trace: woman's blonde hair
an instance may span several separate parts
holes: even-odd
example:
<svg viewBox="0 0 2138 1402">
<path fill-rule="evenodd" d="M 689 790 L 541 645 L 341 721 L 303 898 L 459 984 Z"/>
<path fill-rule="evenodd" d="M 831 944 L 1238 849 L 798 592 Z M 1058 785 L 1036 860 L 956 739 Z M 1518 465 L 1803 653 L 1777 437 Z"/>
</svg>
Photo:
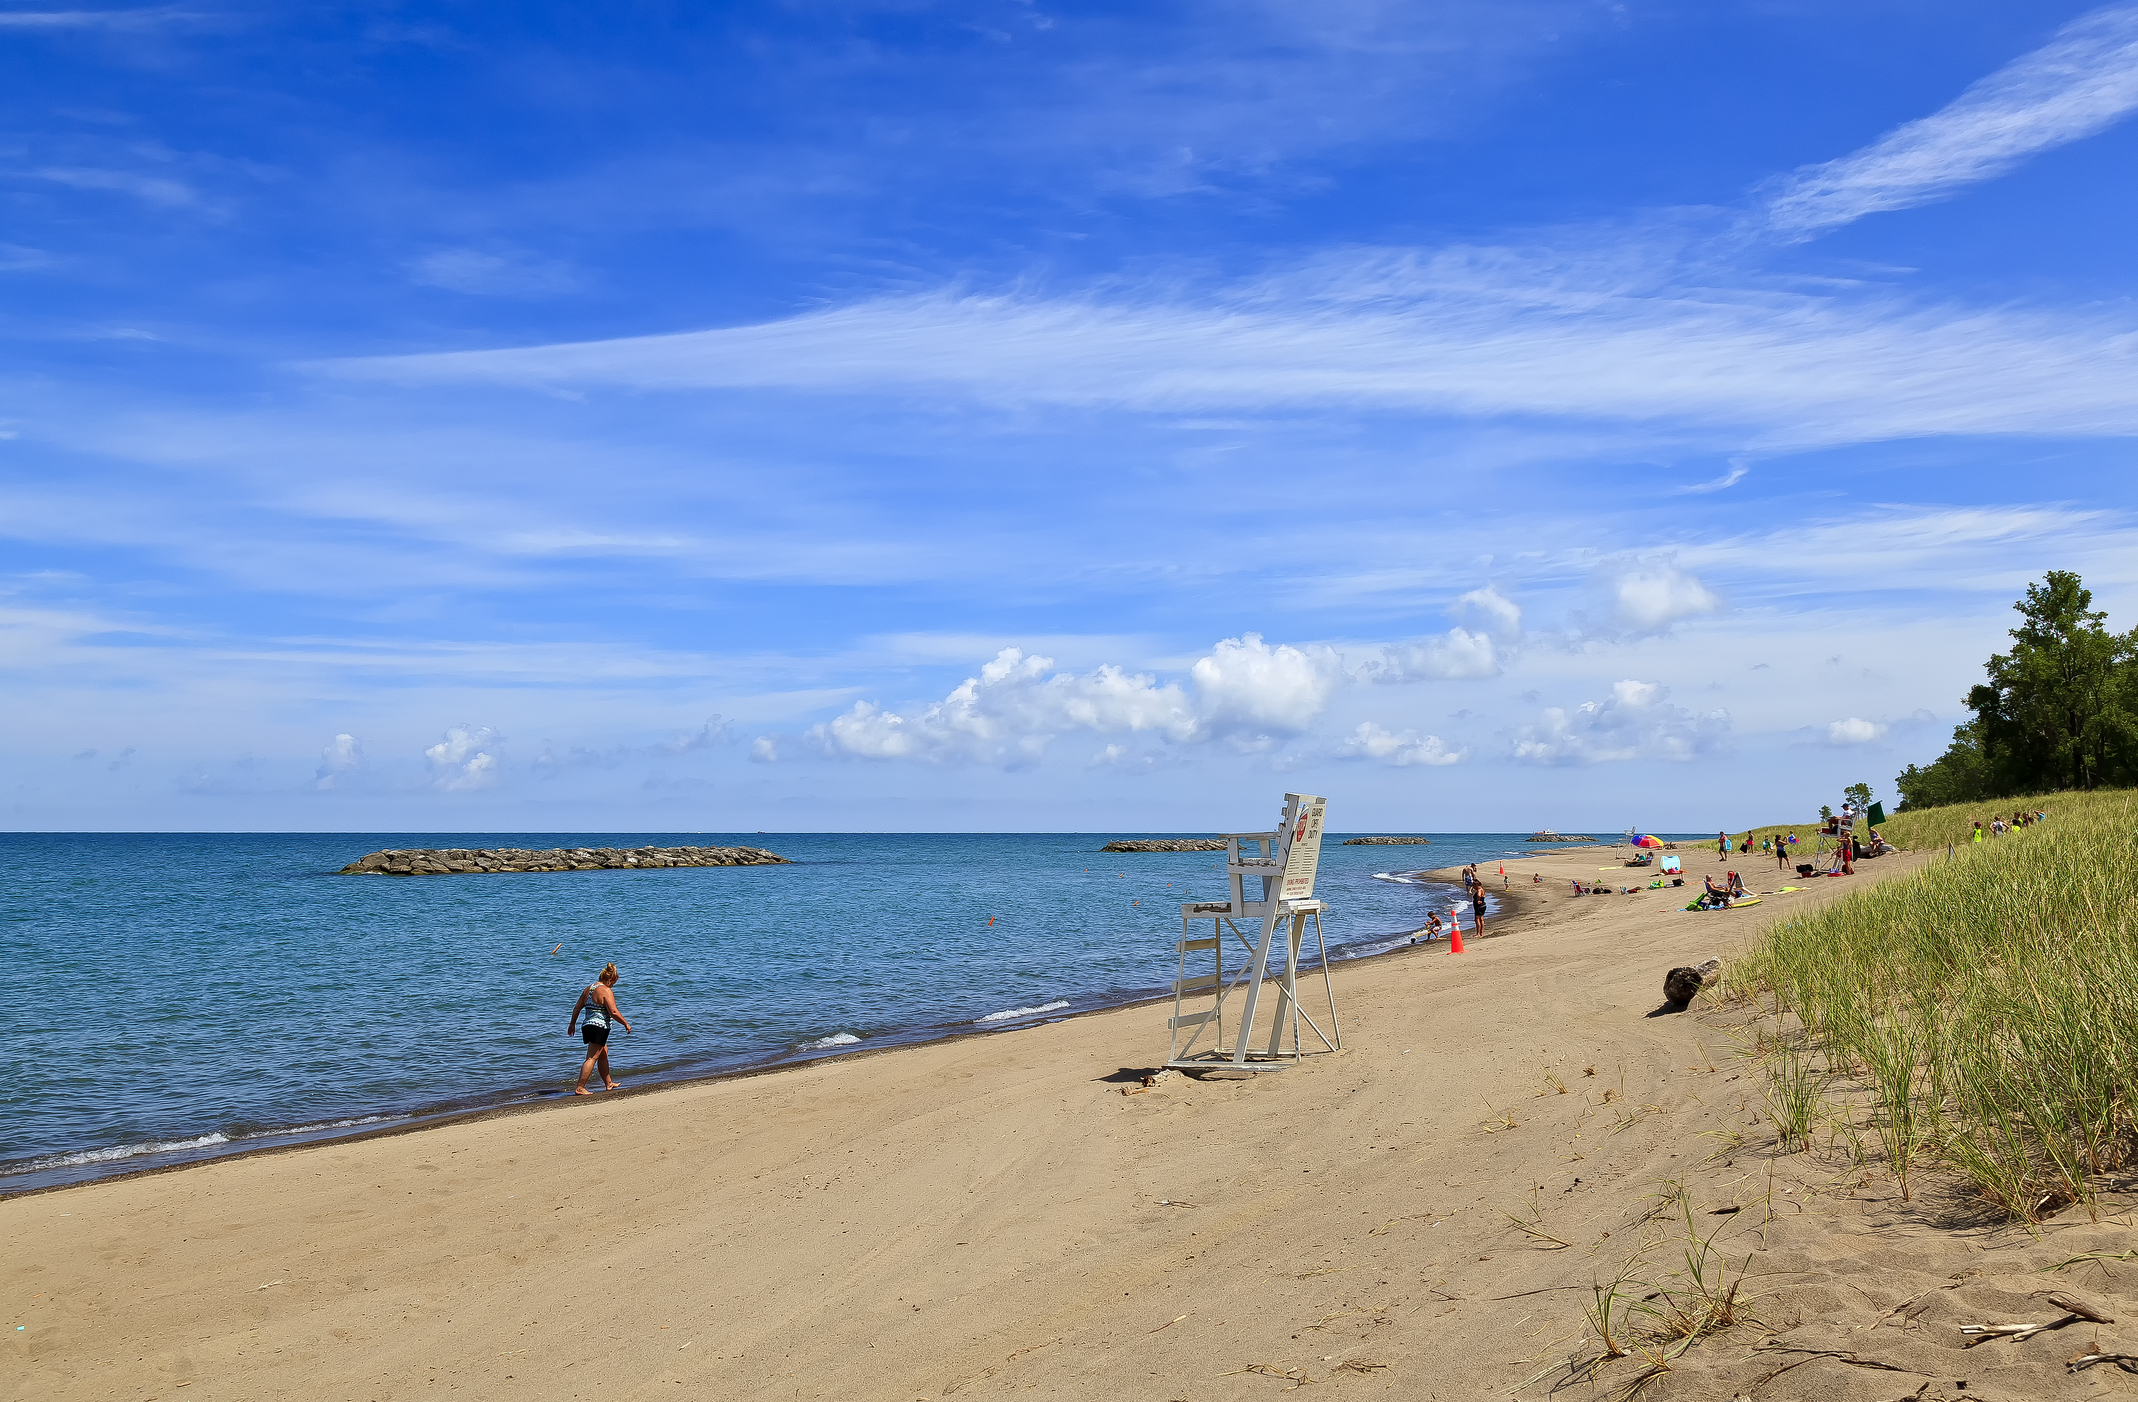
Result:
<svg viewBox="0 0 2138 1402">
<path fill-rule="evenodd" d="M 614 982 L 619 976 L 619 972 L 614 962 L 609 962 L 598 977 L 598 981 L 606 983 Z"/>
</svg>

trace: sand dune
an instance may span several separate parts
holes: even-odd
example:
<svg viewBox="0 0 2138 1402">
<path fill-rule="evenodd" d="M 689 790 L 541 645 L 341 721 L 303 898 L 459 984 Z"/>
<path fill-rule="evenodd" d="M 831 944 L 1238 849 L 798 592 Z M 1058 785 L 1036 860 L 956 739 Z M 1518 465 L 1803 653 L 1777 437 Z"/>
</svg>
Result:
<svg viewBox="0 0 2138 1402">
<path fill-rule="evenodd" d="M 0 1202 L 10 1329 L 9 1396 L 44 1399 L 485 1397 L 959 1399 L 1003 1395 L 1217 1399 L 1262 1397 L 1306 1379 L 1338 1391 L 1421 1399 L 1543 1394 L 1585 1354 L 1587 1287 L 1665 1227 L 1664 1183 L 1679 1179 L 1736 1263 L 1751 1253 L 1761 1319 L 1693 1347 L 1647 1396 L 1725 1399 L 1789 1363 L 1756 1397 L 2078 1397 L 2130 1381 L 2107 1367 L 2067 1378 L 2060 1363 L 2093 1324 L 1961 1353 L 1955 1320 L 2044 1314 L 2018 1287 L 2030 1279 L 2115 1297 L 2114 1264 L 2041 1277 L 2030 1269 L 2126 1239 L 2127 1227 L 2080 1225 L 2052 1238 L 1930 1227 L 1832 1156 L 1763 1152 L 1760 1078 L 1728 1053 L 1727 1011 L 1653 1017 L 1665 968 L 1730 948 L 1766 918 L 1912 867 L 1903 855 L 1738 912 L 1684 914 L 1684 890 L 1573 898 L 1568 877 L 1598 878 L 1612 854 L 1592 847 L 1508 863 L 1517 913 L 1459 957 L 1432 945 L 1338 970 L 1345 1050 L 1274 1075 L 1135 1085 L 1165 1054 L 1164 1008 L 1150 1007 L 742 1079 L 566 1103 L 411 1133 L 240 1159 Z M 1586 1396 L 1639 1371 L 1624 1359 L 1576 1389 Z M 1892 1372 L 1788 1346 L 1855 1354 L 1906 1370 Z M 1928 1289 L 1912 1320 L 1871 1323 Z M 1747 858 L 1755 889 L 1775 881 Z"/>
</svg>

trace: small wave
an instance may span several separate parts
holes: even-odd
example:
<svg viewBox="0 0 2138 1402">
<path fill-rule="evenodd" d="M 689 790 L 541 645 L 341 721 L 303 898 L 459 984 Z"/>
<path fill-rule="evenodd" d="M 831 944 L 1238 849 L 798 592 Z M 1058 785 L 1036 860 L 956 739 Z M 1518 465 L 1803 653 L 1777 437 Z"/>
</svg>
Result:
<svg viewBox="0 0 2138 1402">
<path fill-rule="evenodd" d="M 13 1174 L 115 1161 L 142 1155 L 173 1152 L 210 1147 L 230 1142 L 229 1136 L 216 1132 L 193 1139 L 111 1147 L 59 1155 L 33 1160 L 6 1170 L 8 1174 Z"/>
<path fill-rule="evenodd" d="M 839 1032 L 805 1044 L 805 1049 L 822 1049 L 855 1044 L 862 1040 L 859 1036 L 845 1032 Z"/>
<path fill-rule="evenodd" d="M 189 1139 L 107 1147 L 39 1158 L 0 1169 L 0 1176 L 119 1161 L 139 1156 L 181 1152 L 261 1139 L 323 1133 L 401 1119 L 405 1116 L 388 1114 L 357 1117 L 285 1127 L 277 1127 L 232 1135 L 218 1131 Z"/>
<path fill-rule="evenodd" d="M 1005 1010 L 992 1013 L 975 1020 L 974 1025 L 981 1025 L 1033 1016 L 1069 1007 L 1069 1000 L 1057 1000 L 1040 1006 Z"/>
</svg>

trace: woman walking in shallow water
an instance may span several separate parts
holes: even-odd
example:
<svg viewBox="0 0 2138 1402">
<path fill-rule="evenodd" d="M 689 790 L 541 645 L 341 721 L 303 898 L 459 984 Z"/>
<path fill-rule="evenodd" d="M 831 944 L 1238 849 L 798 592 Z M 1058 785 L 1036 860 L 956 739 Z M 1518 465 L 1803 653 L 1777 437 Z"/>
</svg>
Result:
<svg viewBox="0 0 2138 1402">
<path fill-rule="evenodd" d="M 633 1030 L 615 1001 L 613 987 L 621 976 L 612 961 L 606 965 L 598 979 L 583 990 L 568 1022 L 568 1035 L 576 1028 L 584 1011 L 584 1027 L 578 1027 L 587 1050 L 574 1092 L 586 1096 L 588 1079 L 598 1064 L 605 1091 L 618 1088 L 618 1084 L 610 1075 L 607 1041 L 612 1024 L 621 1024 L 627 1033 Z"/>
</svg>

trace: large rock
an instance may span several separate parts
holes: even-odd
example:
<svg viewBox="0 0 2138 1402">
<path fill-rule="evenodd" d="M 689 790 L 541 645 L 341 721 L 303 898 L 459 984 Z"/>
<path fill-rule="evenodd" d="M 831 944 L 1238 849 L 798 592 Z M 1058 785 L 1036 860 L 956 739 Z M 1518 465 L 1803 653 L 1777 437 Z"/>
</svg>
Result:
<svg viewBox="0 0 2138 1402">
<path fill-rule="evenodd" d="M 1107 844 L 1099 850 L 1105 852 L 1187 852 L 1222 851 L 1227 849 L 1227 843 L 1221 839 L 1140 839 L 1136 840 L 1118 840 Z"/>
<path fill-rule="evenodd" d="M 341 869 L 341 873 L 400 875 L 553 871 L 663 867 L 695 867 L 785 864 L 790 860 L 763 849 L 744 847 L 649 847 L 636 849 L 586 848 L 536 850 L 520 849 L 475 849 L 387 850 L 371 853 Z"/>
</svg>

